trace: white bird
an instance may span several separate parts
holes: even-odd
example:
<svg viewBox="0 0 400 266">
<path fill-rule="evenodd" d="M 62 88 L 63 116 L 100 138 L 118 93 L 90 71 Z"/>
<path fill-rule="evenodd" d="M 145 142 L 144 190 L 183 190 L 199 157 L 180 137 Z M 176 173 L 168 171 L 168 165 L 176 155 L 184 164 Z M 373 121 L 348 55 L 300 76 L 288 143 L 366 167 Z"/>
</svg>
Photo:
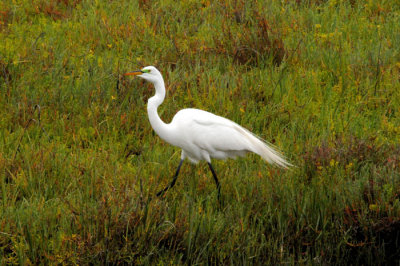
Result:
<svg viewBox="0 0 400 266">
<path fill-rule="evenodd" d="M 180 162 L 172 181 L 166 188 L 157 193 L 157 197 L 161 195 L 170 188 L 174 186 L 183 162 L 187 157 L 191 162 L 196 163 L 201 160 L 205 160 L 208 164 L 214 178 L 218 191 L 218 199 L 220 196 L 220 184 L 211 163 L 211 158 L 221 159 L 232 158 L 239 156 L 243 156 L 248 152 L 256 153 L 269 163 L 278 165 L 283 168 L 287 168 L 291 166 L 280 153 L 269 146 L 266 142 L 238 124 L 232 121 L 227 119 L 202 110 L 192 108 L 180 110 L 173 118 L 171 123 L 167 124 L 162 121 L 157 113 L 157 109 L 164 100 L 166 91 L 164 81 L 160 72 L 154 66 L 148 66 L 143 69 L 123 74 L 126 75 L 136 75 L 154 84 L 156 92 L 155 95 L 148 100 L 147 110 L 150 123 L 155 132 L 164 140 L 169 143 L 182 149 Z"/>
</svg>

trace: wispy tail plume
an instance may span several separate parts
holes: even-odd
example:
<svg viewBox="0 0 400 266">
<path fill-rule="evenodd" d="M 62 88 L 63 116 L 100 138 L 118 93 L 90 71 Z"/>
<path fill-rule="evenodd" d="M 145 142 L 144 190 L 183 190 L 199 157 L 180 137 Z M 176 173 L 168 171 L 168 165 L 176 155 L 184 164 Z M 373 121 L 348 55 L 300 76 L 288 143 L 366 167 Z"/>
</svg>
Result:
<svg viewBox="0 0 400 266">
<path fill-rule="evenodd" d="M 269 145 L 271 145 L 248 130 L 244 128 L 239 126 L 239 131 L 248 139 L 251 144 L 252 148 L 251 151 L 259 155 L 270 164 L 274 164 L 286 169 L 293 166 L 291 163 L 289 163 L 281 153 Z"/>
</svg>

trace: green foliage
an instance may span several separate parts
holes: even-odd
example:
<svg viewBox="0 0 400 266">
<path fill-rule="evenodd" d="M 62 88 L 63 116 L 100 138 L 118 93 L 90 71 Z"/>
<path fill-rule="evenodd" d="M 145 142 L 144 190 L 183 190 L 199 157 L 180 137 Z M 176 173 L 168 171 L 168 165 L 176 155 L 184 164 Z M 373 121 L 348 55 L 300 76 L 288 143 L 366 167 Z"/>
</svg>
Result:
<svg viewBox="0 0 400 266">
<path fill-rule="evenodd" d="M 25 1 L 4 0 L 0 4 L 0 214 L 0 264 L 104 264 L 108 263 L 209 264 L 299 264 L 379 264 L 400 262 L 400 99 L 399 95 L 400 81 L 400 7 L 397 1 L 330 0 L 326 1 L 170 1 L 41 0 Z M 206 165 L 184 164 L 176 186 L 161 199 L 154 196 L 171 179 L 180 158 L 179 150 L 161 141 L 153 132 L 147 120 L 146 101 L 153 93 L 153 86 L 136 79 L 121 77 L 121 73 L 138 69 L 147 65 L 155 65 L 162 71 L 167 84 L 167 99 L 158 112 L 168 123 L 178 110 L 187 107 L 205 109 L 235 121 L 279 147 L 296 167 L 287 171 L 268 166 L 253 154 L 243 159 L 214 162 L 221 181 L 223 204 L 219 207 L 214 183 Z"/>
</svg>

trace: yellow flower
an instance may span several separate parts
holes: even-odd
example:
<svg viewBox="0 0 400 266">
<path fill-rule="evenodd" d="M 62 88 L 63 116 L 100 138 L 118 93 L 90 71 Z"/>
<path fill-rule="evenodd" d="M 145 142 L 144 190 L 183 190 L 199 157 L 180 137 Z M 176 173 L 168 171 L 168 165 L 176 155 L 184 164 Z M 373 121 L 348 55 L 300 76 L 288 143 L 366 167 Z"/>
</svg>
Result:
<svg viewBox="0 0 400 266">
<path fill-rule="evenodd" d="M 370 204 L 369 207 L 370 210 L 373 211 L 377 211 L 378 209 L 378 205 L 376 204 Z"/>
</svg>

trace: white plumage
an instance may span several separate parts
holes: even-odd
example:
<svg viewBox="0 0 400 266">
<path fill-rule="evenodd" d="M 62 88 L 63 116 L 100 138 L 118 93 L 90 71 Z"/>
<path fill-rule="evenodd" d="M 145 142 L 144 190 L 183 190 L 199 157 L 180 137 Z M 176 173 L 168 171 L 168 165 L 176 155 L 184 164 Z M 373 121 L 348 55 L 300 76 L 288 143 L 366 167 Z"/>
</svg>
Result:
<svg viewBox="0 0 400 266">
<path fill-rule="evenodd" d="M 222 159 L 243 156 L 248 152 L 256 153 L 269 163 L 277 165 L 284 168 L 291 166 L 281 154 L 260 138 L 231 120 L 227 119 L 199 109 L 183 109 L 176 114 L 170 124 L 164 123 L 160 118 L 157 112 L 158 106 L 164 101 L 165 95 L 165 88 L 164 81 L 160 72 L 154 66 L 149 66 L 140 70 L 124 74 L 127 75 L 137 75 L 142 78 L 153 83 L 155 87 L 156 94 L 148 100 L 147 109 L 150 123 L 157 134 L 167 142 L 182 149 L 181 158 L 181 162 L 171 184 L 157 194 L 159 195 L 174 185 L 183 160 L 187 158 L 192 162 L 196 163 L 201 160 L 207 161 L 212 172 L 219 189 L 219 183 L 211 164 L 211 158 Z"/>
<path fill-rule="evenodd" d="M 197 109 L 185 109 L 178 112 L 173 119 L 170 125 L 180 136 L 181 142 L 172 144 L 181 148 L 184 154 L 181 159 L 189 158 L 194 164 L 201 160 L 211 162 L 211 158 L 221 159 L 230 158 L 234 158 L 238 156 L 243 156 L 248 152 L 252 152 L 259 155 L 268 162 L 272 164 L 276 164 L 282 167 L 286 167 L 289 165 L 286 161 L 280 154 L 259 138 L 246 129 L 232 121 L 205 111 Z"/>
</svg>

